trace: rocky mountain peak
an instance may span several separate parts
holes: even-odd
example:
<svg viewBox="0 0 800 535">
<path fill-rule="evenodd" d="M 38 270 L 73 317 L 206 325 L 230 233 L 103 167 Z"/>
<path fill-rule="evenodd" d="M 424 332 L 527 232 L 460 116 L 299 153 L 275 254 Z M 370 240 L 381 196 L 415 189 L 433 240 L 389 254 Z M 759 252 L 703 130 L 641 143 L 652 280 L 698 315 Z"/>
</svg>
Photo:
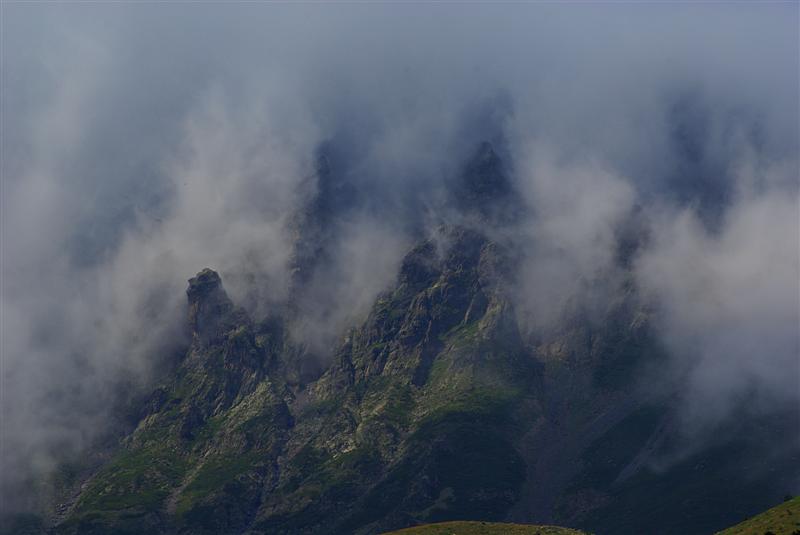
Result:
<svg viewBox="0 0 800 535">
<path fill-rule="evenodd" d="M 189 309 L 188 314 L 189 324 L 194 338 L 201 342 L 208 343 L 222 336 L 224 326 L 230 323 L 231 316 L 234 311 L 234 306 L 224 289 L 219 274 L 213 270 L 206 268 L 188 281 L 189 285 L 187 292 Z"/>
<path fill-rule="evenodd" d="M 294 214 L 290 223 L 291 230 L 295 237 L 290 265 L 292 274 L 291 293 L 295 301 L 302 297 L 303 288 L 313 279 L 318 268 L 325 266 L 333 253 L 342 224 L 352 213 L 358 202 L 358 193 L 332 148 L 326 145 L 318 151 L 314 174 L 310 177 L 306 199 Z M 299 304 L 294 302 L 293 307 Z"/>
<path fill-rule="evenodd" d="M 514 220 L 519 210 L 519 206 L 512 183 L 509 177 L 504 163 L 492 144 L 487 141 L 482 141 L 464 166 L 460 177 L 455 189 L 455 198 L 458 208 L 469 215 L 477 216 L 481 220 L 497 223 L 506 223 Z"/>
<path fill-rule="evenodd" d="M 221 278 L 217 272 L 209 268 L 203 268 L 196 276 L 189 279 L 189 285 L 187 292 L 190 304 L 202 299 L 217 290 L 221 288 Z"/>
</svg>

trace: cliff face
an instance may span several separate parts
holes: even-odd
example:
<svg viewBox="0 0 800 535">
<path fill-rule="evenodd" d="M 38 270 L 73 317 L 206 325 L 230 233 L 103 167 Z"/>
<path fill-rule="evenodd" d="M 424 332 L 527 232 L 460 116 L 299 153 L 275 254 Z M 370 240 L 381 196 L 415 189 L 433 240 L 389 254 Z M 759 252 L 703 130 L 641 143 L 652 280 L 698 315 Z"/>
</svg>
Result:
<svg viewBox="0 0 800 535">
<path fill-rule="evenodd" d="M 425 522 L 458 519 L 558 522 L 610 532 L 694 533 L 727 521 L 724 507 L 698 522 L 678 516 L 682 506 L 675 489 L 666 501 L 647 491 L 679 476 L 689 487 L 688 494 L 700 510 L 709 503 L 708 490 L 690 490 L 706 478 L 723 485 L 750 442 L 735 441 L 685 460 L 674 472 L 660 474 L 649 468 L 648 458 L 669 447 L 671 425 L 669 399 L 643 395 L 634 390 L 636 370 L 663 357 L 650 327 L 649 312 L 627 285 L 592 321 L 576 310 L 559 328 L 531 337 L 521 335 L 512 297 L 515 251 L 483 230 L 514 223 L 513 190 L 492 147 L 483 145 L 465 170 L 464 180 L 454 198 L 469 224 L 442 226 L 407 252 L 393 287 L 379 296 L 364 322 L 344 333 L 325 372 L 310 376 L 296 372 L 299 350 L 285 333 L 283 317 L 256 322 L 229 300 L 218 274 L 206 268 L 188 282 L 188 316 L 193 342 L 181 362 L 143 404 L 136 429 L 124 439 L 115 457 L 86 482 L 55 531 L 62 533 L 264 534 L 333 533 L 373 533 Z M 297 286 L 325 255 L 319 238 L 324 226 L 309 215 L 297 254 Z M 708 469 L 691 469 L 699 459 L 712 464 Z M 758 482 L 746 488 L 753 493 L 767 483 Z M 650 515 L 657 515 L 660 529 L 654 528 Z"/>
<path fill-rule="evenodd" d="M 497 274 L 504 260 L 498 246 L 470 229 L 445 229 L 443 250 L 427 240 L 408 253 L 395 288 L 380 297 L 364 324 L 348 333 L 327 373 L 302 389 L 288 387 L 281 362 L 284 339 L 264 325 L 255 325 L 228 300 L 217 274 L 207 269 L 191 280 L 188 292 L 193 344 L 172 379 L 150 396 L 139 424 L 116 459 L 91 480 L 62 529 L 82 533 L 139 530 L 143 524 L 155 532 L 239 532 L 247 529 L 263 533 L 334 532 L 349 533 L 459 516 L 500 519 L 518 497 L 526 466 L 513 444 L 520 434 L 517 419 L 538 412 L 530 393 L 540 376 L 540 366 L 527 352 L 518 333 L 514 314 Z"/>
</svg>

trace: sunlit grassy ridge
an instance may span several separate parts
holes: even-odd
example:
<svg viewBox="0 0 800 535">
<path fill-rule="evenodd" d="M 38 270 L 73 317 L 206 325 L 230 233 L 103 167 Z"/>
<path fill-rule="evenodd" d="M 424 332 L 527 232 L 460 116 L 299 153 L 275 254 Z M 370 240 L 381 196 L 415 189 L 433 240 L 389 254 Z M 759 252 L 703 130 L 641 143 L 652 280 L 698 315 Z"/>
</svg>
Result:
<svg viewBox="0 0 800 535">
<path fill-rule="evenodd" d="M 796 497 L 783 503 L 745 521 L 718 533 L 718 535 L 764 535 L 768 533 L 775 535 L 800 535 L 800 497 Z"/>
<path fill-rule="evenodd" d="M 502 523 L 459 521 L 454 521 L 413 527 L 391 532 L 383 535 L 583 535 L 586 533 L 581 531 L 553 526 L 545 526 Z"/>
</svg>

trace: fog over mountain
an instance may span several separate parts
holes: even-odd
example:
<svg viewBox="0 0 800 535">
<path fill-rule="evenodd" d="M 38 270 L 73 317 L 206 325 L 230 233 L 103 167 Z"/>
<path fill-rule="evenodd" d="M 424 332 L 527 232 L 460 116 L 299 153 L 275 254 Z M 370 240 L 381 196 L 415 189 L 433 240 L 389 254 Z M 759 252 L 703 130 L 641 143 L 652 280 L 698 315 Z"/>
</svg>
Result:
<svg viewBox="0 0 800 535">
<path fill-rule="evenodd" d="M 800 400 L 800 247 L 798 9 L 797 3 L 404 5 L 320 4 L 15 4 L 2 5 L 2 497 L 6 510 L 30 507 L 30 482 L 104 437 L 131 399 L 149 389 L 186 346 L 186 280 L 206 266 L 219 272 L 231 299 L 259 319 L 293 309 L 292 337 L 304 347 L 311 372 L 325 368 L 348 329 L 363 321 L 378 294 L 395 282 L 402 258 L 420 237 L 434 236 L 442 223 L 464 220 L 511 244 L 521 257 L 512 295 L 525 337 L 535 338 L 579 311 L 588 318 L 632 284 L 651 311 L 668 359 L 641 372 L 641 391 L 677 391 L 685 452 L 713 438 L 715 430 L 743 414 L 760 415 L 796 409 Z M 501 161 L 514 189 L 500 211 L 518 210 L 509 226 L 453 210 L 452 184 L 483 141 Z M 298 275 L 295 235 L 301 225 L 315 226 L 325 244 L 319 266 Z M 309 204 L 329 203 L 339 218 L 309 222 Z M 305 276 L 302 293 L 293 283 Z"/>
</svg>

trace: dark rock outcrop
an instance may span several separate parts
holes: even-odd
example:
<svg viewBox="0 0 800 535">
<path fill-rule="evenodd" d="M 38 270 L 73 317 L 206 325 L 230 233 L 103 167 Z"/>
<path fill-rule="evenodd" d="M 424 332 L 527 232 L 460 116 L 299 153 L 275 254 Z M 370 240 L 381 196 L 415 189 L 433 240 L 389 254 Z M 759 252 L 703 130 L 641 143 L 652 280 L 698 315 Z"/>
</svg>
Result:
<svg viewBox="0 0 800 535">
<path fill-rule="evenodd" d="M 456 208 L 466 215 L 493 224 L 505 225 L 515 222 L 522 212 L 522 206 L 517 196 L 506 166 L 490 143 L 484 140 L 478 147 L 473 155 L 466 163 L 453 188 L 453 192 Z"/>
<path fill-rule="evenodd" d="M 206 268 L 189 280 L 189 286 L 187 290 L 189 324 L 193 337 L 202 344 L 208 344 L 218 342 L 222 339 L 224 333 L 241 319 L 241 312 L 237 313 L 234 306 L 224 289 L 219 275 L 213 270 Z"/>
</svg>

